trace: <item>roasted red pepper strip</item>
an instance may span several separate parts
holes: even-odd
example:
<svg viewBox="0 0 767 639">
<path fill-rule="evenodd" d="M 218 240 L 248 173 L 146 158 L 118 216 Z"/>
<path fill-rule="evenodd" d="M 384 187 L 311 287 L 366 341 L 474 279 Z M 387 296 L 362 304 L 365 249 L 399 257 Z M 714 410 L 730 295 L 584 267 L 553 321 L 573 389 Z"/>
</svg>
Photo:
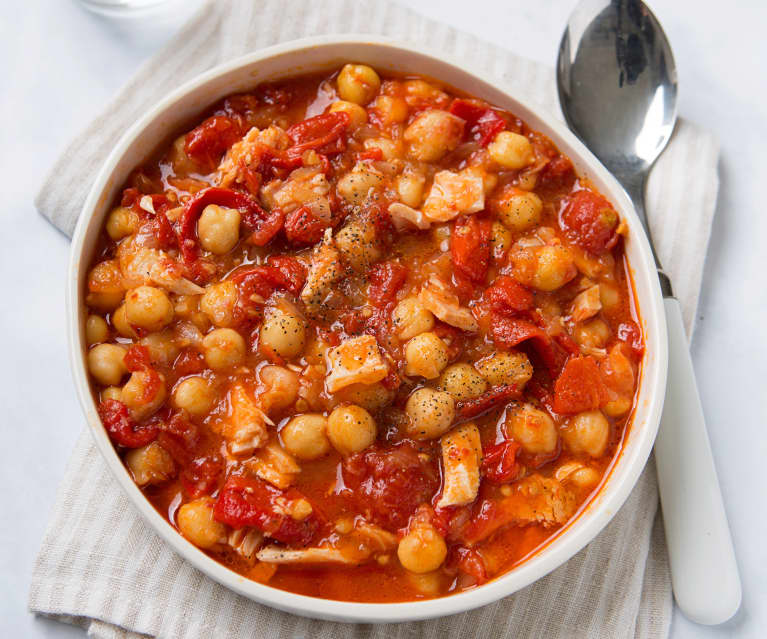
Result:
<svg viewBox="0 0 767 639">
<path fill-rule="evenodd" d="M 463 422 L 476 417 L 499 407 L 511 400 L 519 397 L 521 393 L 513 383 L 508 385 L 502 385 L 492 388 L 476 398 L 457 402 L 454 422 L 457 423 Z"/>
<path fill-rule="evenodd" d="M 246 526 L 255 527 L 274 539 L 289 544 L 305 545 L 310 542 L 319 526 L 319 521 L 314 513 L 302 520 L 294 519 L 284 511 L 284 502 L 291 498 L 291 493 L 273 487 L 260 479 L 234 475 L 229 477 L 222 489 L 214 507 L 214 518 L 236 529 Z M 301 495 L 294 491 L 297 499 Z"/>
<path fill-rule="evenodd" d="M 483 449 L 483 457 L 481 466 L 484 476 L 490 481 L 497 484 L 505 483 L 513 481 L 519 477 L 522 467 L 517 461 L 517 456 L 522 447 L 519 443 L 512 441 L 505 441 L 494 444 L 488 446 Z"/>
<path fill-rule="evenodd" d="M 186 134 L 184 148 L 185 153 L 201 165 L 208 167 L 215 166 L 223 153 L 240 138 L 243 132 L 240 123 L 235 119 L 222 115 L 217 115 L 209 118 L 193 130 Z"/>
<path fill-rule="evenodd" d="M 98 410 L 100 418 L 110 437 L 116 444 L 128 448 L 137 448 L 150 443 L 155 440 L 158 434 L 158 427 L 154 424 L 149 424 L 139 427 L 130 415 L 127 406 L 118 400 L 106 399 L 99 404 Z"/>
<path fill-rule="evenodd" d="M 315 116 L 293 125 L 287 129 L 286 133 L 295 144 L 288 149 L 288 157 L 300 157 L 306 150 L 315 150 L 320 153 L 328 154 L 344 151 L 346 147 L 346 140 L 342 135 L 350 123 L 350 119 L 348 113 L 340 112 L 327 113 Z"/>
<path fill-rule="evenodd" d="M 457 98 L 452 103 L 449 110 L 452 114 L 465 120 L 467 124 L 466 129 L 482 147 L 487 146 L 499 132 L 506 128 L 506 122 L 495 110 L 476 101 Z"/>
<path fill-rule="evenodd" d="M 524 342 L 529 340 L 544 363 L 550 370 L 556 366 L 556 357 L 549 336 L 540 328 L 531 322 L 521 319 L 506 317 L 499 314 L 494 314 L 491 321 L 490 333 L 495 344 L 498 348 L 509 350 Z"/>
<path fill-rule="evenodd" d="M 184 261 L 188 263 L 194 261 L 199 256 L 199 247 L 197 233 L 197 222 L 205 207 L 212 204 L 239 210 L 242 216 L 242 222 L 245 227 L 256 231 L 260 230 L 259 224 L 264 220 L 270 217 L 252 196 L 240 192 L 218 187 L 211 187 L 200 191 L 188 201 L 182 214 L 179 232 L 179 244 Z M 278 227 L 268 239 L 272 237 L 279 231 Z"/>
</svg>

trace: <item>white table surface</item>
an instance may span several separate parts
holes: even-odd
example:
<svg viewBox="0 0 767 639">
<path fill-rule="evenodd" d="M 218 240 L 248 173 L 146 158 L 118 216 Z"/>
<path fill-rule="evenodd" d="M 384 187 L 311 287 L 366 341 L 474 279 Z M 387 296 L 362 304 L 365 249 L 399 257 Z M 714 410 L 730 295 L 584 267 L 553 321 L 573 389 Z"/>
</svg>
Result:
<svg viewBox="0 0 767 639">
<path fill-rule="evenodd" d="M 83 425 L 67 362 L 64 323 L 64 280 L 69 241 L 36 213 L 31 200 L 48 168 L 72 135 L 80 130 L 142 61 L 156 51 L 181 23 L 180 17 L 155 27 L 144 21 L 130 23 L 106 20 L 85 12 L 72 0 L 4 0 L 0 31 L 0 171 L 0 212 L 4 241 L 0 251 L 0 268 L 7 297 L 0 315 L 3 363 L 0 367 L 0 398 L 5 409 L 0 450 L 0 484 L 5 490 L 0 532 L 0 637 L 83 637 L 83 631 L 29 615 L 26 606 L 31 568 L 71 449 Z M 767 228 L 764 187 L 767 176 L 767 85 L 764 81 L 766 3 L 760 0 L 718 3 L 695 0 L 656 0 L 652 5 L 673 43 L 680 79 L 680 113 L 714 132 L 722 143 L 721 186 L 692 352 L 743 581 L 743 605 L 734 620 L 713 629 L 694 625 L 675 610 L 672 638 L 767 637 L 767 481 L 767 413 L 766 406 L 767 348 L 763 330 L 767 307 Z M 575 0 L 476 0 L 408 0 L 413 8 L 553 66 L 560 35 Z M 185 0 L 185 13 L 199 0 Z"/>
</svg>

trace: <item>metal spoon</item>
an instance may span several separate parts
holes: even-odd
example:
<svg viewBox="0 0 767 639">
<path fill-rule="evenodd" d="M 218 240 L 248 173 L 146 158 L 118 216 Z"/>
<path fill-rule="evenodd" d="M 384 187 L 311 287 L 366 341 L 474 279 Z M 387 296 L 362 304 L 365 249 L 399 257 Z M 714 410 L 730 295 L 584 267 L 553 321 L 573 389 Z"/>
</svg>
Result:
<svg viewBox="0 0 767 639">
<path fill-rule="evenodd" d="M 639 0 L 582 0 L 572 13 L 560 46 L 557 69 L 560 102 L 569 126 L 611 171 L 627 191 L 650 238 L 644 210 L 644 187 L 650 168 L 670 140 L 676 119 L 677 78 L 673 55 L 662 28 L 647 7 Z M 672 292 L 670 282 L 655 255 L 668 324 L 669 352 L 668 384 L 662 420 L 655 447 L 661 501 L 670 560 L 673 589 L 678 606 L 689 619 L 702 624 L 717 624 L 728 620 L 738 609 L 741 598 L 740 580 L 683 325 L 680 307 Z"/>
</svg>

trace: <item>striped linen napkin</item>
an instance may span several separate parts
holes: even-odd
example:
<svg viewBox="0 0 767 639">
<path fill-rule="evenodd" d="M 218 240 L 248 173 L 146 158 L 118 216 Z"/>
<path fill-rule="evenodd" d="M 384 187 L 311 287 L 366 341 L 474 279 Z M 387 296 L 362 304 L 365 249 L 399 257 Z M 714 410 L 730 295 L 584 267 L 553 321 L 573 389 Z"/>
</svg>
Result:
<svg viewBox="0 0 767 639">
<path fill-rule="evenodd" d="M 162 637 L 192 639 L 215 637 L 317 638 L 360 637 L 379 639 L 434 637 L 450 639 L 468 636 L 534 638 L 655 638 L 668 636 L 672 610 L 670 579 L 652 459 L 630 497 L 605 530 L 569 562 L 520 592 L 478 610 L 425 622 L 383 625 L 351 625 L 305 619 L 262 606 L 229 591 L 184 562 L 148 527 L 112 478 L 87 432 L 82 433 L 71 458 L 33 571 L 29 603 L 31 611 L 86 628 L 90 637 L 106 638 Z M 146 63 L 99 116 L 62 154 L 36 198 L 37 209 L 64 233 L 71 234 L 90 185 L 113 142 L 160 95 L 218 63 L 268 45 L 322 33 L 378 33 L 448 52 L 456 59 L 470 59 L 512 94 L 527 95 L 558 114 L 553 70 L 395 5 L 375 0 L 292 0 L 288 6 L 283 0 L 210 0 L 156 57 Z M 688 333 L 692 329 L 718 187 L 718 143 L 709 135 L 682 119 L 669 146 L 650 176 L 647 207 L 657 248 L 681 302 Z"/>
</svg>

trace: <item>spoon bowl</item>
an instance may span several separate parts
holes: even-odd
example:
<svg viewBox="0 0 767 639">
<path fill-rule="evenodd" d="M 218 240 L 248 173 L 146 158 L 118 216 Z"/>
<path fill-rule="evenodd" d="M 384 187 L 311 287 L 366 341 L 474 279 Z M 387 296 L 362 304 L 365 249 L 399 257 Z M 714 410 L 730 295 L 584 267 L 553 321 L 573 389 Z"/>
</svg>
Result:
<svg viewBox="0 0 767 639">
<path fill-rule="evenodd" d="M 677 114 L 677 76 L 673 55 L 669 43 L 656 18 L 642 3 L 590 0 L 581 5 L 570 21 L 562 39 L 558 58 L 559 96 L 568 125 L 618 178 L 628 172 L 647 171 L 663 150 L 671 137 Z"/>
</svg>

